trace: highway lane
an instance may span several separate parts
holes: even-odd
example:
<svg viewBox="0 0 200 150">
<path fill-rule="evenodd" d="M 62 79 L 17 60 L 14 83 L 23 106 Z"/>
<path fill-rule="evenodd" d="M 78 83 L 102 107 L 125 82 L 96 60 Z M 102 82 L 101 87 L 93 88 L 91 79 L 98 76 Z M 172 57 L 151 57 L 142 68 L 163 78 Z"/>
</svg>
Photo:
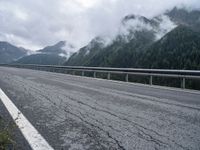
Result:
<svg viewBox="0 0 200 150">
<path fill-rule="evenodd" d="M 88 78 L 85 78 L 62 74 L 24 69 L 10 68 L 0 67 L 0 86 L 3 90 L 34 126 L 39 131 L 54 149 L 130 149 L 145 149 L 149 150 L 160 149 L 200 149 L 200 92 L 196 92 L 183 90 L 167 89 L 160 88 L 153 86 L 145 86 L 141 85 Z"/>
</svg>

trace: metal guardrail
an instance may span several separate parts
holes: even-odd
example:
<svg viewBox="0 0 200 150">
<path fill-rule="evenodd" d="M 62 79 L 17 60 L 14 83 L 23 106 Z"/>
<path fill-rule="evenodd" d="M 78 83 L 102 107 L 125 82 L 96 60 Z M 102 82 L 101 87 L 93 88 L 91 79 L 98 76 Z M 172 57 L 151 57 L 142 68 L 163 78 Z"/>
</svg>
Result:
<svg viewBox="0 0 200 150">
<path fill-rule="evenodd" d="M 153 85 L 153 77 L 164 77 L 177 78 L 181 79 L 181 88 L 184 88 L 185 90 L 186 84 L 186 79 L 200 79 L 200 70 L 175 70 L 155 69 L 146 69 L 126 68 L 118 68 L 98 67 L 91 67 L 71 66 L 64 66 L 44 65 L 24 64 L 0 64 L 0 66 L 12 67 L 21 68 L 33 69 L 40 70 L 66 73 L 66 71 L 72 71 L 75 76 L 75 72 L 81 72 L 81 75 L 84 76 L 85 74 L 85 72 L 93 72 L 93 77 L 96 78 L 96 74 L 99 73 L 106 73 L 107 75 L 107 79 L 110 80 L 111 78 L 111 74 L 125 74 L 125 81 L 128 82 L 129 82 L 129 75 L 148 76 L 149 78 L 149 84 L 152 85 Z"/>
</svg>

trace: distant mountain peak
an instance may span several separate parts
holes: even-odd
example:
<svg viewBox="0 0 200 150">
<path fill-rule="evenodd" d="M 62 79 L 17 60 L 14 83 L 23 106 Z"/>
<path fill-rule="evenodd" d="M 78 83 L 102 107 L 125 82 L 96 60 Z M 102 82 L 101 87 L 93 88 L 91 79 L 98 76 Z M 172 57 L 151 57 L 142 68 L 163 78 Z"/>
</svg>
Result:
<svg viewBox="0 0 200 150">
<path fill-rule="evenodd" d="M 147 18 L 143 16 L 131 14 L 126 16 L 122 19 L 122 23 L 125 24 L 129 21 L 133 20 L 137 20 L 141 21 L 145 23 L 150 23 L 151 24 L 152 23 L 151 20 L 150 20 Z"/>
<path fill-rule="evenodd" d="M 79 50 L 76 54 L 79 54 L 79 52 L 83 53 L 81 54 L 85 56 L 88 55 L 91 51 L 93 49 L 98 49 L 103 48 L 106 44 L 105 45 L 106 41 L 104 40 L 105 39 L 99 36 L 96 37 L 89 42 L 89 44 Z"/>
<path fill-rule="evenodd" d="M 46 46 L 46 47 L 38 51 L 45 51 L 47 49 L 58 49 L 64 47 L 66 43 L 66 41 L 60 41 L 55 44 L 50 46 Z"/>
<path fill-rule="evenodd" d="M 131 14 L 124 17 L 122 21 L 122 24 L 119 30 L 119 39 L 122 40 L 129 42 L 131 40 L 137 38 L 137 36 L 142 37 L 139 35 L 144 34 L 153 35 L 150 37 L 154 37 L 154 40 L 157 40 L 175 27 L 175 26 L 172 22 L 167 16 L 163 15 L 157 16 L 152 19 L 147 18 L 143 16 L 135 15 Z"/>
<path fill-rule="evenodd" d="M 40 50 L 39 51 L 39 52 L 46 53 L 55 53 L 53 54 L 59 53 L 57 54 L 61 53 L 64 53 L 69 50 L 69 51 L 75 47 L 73 45 L 68 43 L 69 42 L 64 41 L 60 41 L 54 45 L 50 46 L 48 46 Z"/>
<path fill-rule="evenodd" d="M 99 37 L 95 37 L 94 40 L 93 38 L 89 44 L 92 45 L 97 45 L 95 44 L 104 45 L 105 41 L 102 37 L 98 36 Z"/>
<path fill-rule="evenodd" d="M 54 46 L 61 47 L 65 46 L 67 42 L 65 41 L 59 41 L 59 42 L 54 45 Z"/>
<path fill-rule="evenodd" d="M 72 55 L 74 48 L 72 45 L 65 41 L 60 41 L 54 45 L 50 46 L 48 46 L 44 48 L 33 53 L 30 53 L 29 55 L 18 60 L 17 63 L 34 64 L 43 64 L 48 65 L 46 64 L 53 65 L 61 65 L 63 63 Z"/>
</svg>

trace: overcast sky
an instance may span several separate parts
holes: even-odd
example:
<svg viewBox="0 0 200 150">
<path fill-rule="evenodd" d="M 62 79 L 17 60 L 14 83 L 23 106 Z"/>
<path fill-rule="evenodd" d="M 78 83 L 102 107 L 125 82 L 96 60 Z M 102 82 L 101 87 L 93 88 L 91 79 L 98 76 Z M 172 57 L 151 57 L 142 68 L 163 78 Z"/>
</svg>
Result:
<svg viewBox="0 0 200 150">
<path fill-rule="evenodd" d="M 24 47 L 28 49 L 36 50 L 45 46 L 54 44 L 62 40 L 67 41 L 75 46 L 77 49 L 85 45 L 94 37 L 100 35 L 111 35 L 117 31 L 121 19 L 128 14 L 134 14 L 143 15 L 147 17 L 152 17 L 176 6 L 180 7 L 185 6 L 189 8 L 200 8 L 200 4 L 199 0 L 0 0 L 0 41 L 7 41 L 18 46 Z"/>
</svg>

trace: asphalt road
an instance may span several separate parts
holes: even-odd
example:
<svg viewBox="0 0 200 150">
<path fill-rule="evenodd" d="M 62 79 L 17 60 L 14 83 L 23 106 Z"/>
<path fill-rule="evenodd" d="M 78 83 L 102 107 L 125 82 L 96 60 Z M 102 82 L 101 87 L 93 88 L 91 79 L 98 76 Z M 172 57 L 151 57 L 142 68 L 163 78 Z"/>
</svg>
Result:
<svg viewBox="0 0 200 150">
<path fill-rule="evenodd" d="M 141 150 L 152 150 L 156 149 L 161 150 L 169 149 L 178 150 L 200 150 L 200 92 L 194 91 L 170 89 L 135 84 L 93 79 L 61 74 L 32 70 L 0 67 L 0 87 L 48 142 L 54 148 L 60 150 L 60 149 L 81 150 L 90 149 L 94 150 L 98 149 L 107 150 L 123 149 L 130 150 L 134 149 Z M 4 107 L 0 102 L 0 108 Z"/>
</svg>

